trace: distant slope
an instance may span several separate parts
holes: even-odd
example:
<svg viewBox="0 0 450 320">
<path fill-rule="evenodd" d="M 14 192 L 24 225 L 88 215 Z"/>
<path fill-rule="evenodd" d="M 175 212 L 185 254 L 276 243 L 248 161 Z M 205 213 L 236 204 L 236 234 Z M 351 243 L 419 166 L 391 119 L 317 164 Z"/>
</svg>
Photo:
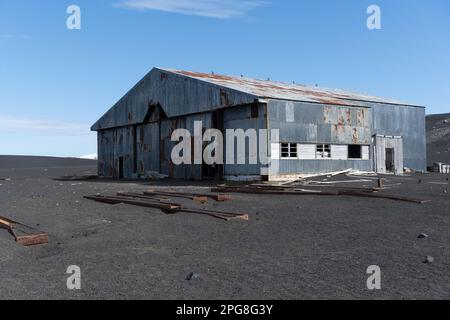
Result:
<svg viewBox="0 0 450 320">
<path fill-rule="evenodd" d="M 58 167 L 62 167 L 85 166 L 96 165 L 97 161 L 96 160 L 92 160 L 73 158 L 44 157 L 34 156 L 10 156 L 0 155 L 0 169 L 10 169 L 15 168 L 19 169 L 24 168 L 41 168 Z"/>
<path fill-rule="evenodd" d="M 427 145 L 427 160 L 428 166 L 432 166 L 435 162 L 442 162 L 450 164 L 450 113 L 446 114 L 430 115 L 426 117 Z M 444 121 L 447 120 L 447 123 Z"/>
</svg>

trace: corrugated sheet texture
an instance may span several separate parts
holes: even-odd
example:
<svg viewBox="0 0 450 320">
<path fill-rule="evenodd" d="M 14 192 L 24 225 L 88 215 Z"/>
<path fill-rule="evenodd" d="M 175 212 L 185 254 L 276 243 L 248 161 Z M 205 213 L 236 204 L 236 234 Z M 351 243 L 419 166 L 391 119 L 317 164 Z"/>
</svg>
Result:
<svg viewBox="0 0 450 320">
<path fill-rule="evenodd" d="M 98 139 L 99 143 L 98 148 L 98 174 L 105 177 L 112 177 L 116 178 L 120 177 L 119 166 L 119 159 L 123 158 L 123 173 L 124 177 L 132 178 L 134 170 L 134 128 L 131 126 L 127 127 L 123 127 L 102 131 L 98 133 Z"/>
<path fill-rule="evenodd" d="M 95 130 L 128 125 L 142 123 L 150 110 L 159 104 L 168 118 L 179 116 L 204 112 L 227 107 L 253 103 L 259 97 L 231 89 L 223 87 L 210 83 L 199 81 L 192 78 L 161 70 L 155 68 L 148 74 L 117 103 L 94 124 L 91 129 Z"/>
<path fill-rule="evenodd" d="M 372 104 L 373 120 L 373 134 L 392 136 L 401 136 L 403 139 L 403 148 L 404 166 L 416 170 L 426 170 L 426 140 L 425 117 L 425 110 L 420 108 L 395 106 L 387 106 Z"/>
<path fill-rule="evenodd" d="M 295 103 L 276 100 L 270 100 L 268 107 L 270 129 L 279 129 L 280 142 L 303 143 L 346 144 L 354 144 L 367 145 L 371 144 L 372 112 L 370 108 L 315 104 L 296 102 Z M 363 160 L 333 160 L 329 159 L 311 160 L 299 160 L 281 159 L 279 163 L 279 174 L 316 173 L 336 171 L 351 168 L 368 171 L 372 166 L 371 161 Z M 287 122 L 291 116 L 295 117 L 293 122 Z"/>
<path fill-rule="evenodd" d="M 242 129 L 245 131 L 249 129 L 256 129 L 258 131 L 266 128 L 265 114 L 266 110 L 265 105 L 259 103 L 258 108 L 258 117 L 252 118 L 250 106 L 243 106 L 226 110 L 224 113 L 224 128 L 229 129 Z M 261 165 L 259 164 L 249 164 L 249 154 L 248 141 L 246 141 L 245 158 L 245 164 L 224 164 L 224 175 L 227 176 L 252 175 L 260 175 L 261 171 Z M 237 156 L 237 143 L 235 140 L 234 153 Z M 261 151 L 263 154 L 268 154 L 268 149 Z M 226 136 L 224 136 L 224 143 L 227 144 Z M 260 154 L 259 145 L 258 143 L 258 155 Z M 258 156 L 258 163 L 260 162 Z"/>
<path fill-rule="evenodd" d="M 296 101 L 323 103 L 329 104 L 358 105 L 350 101 L 362 101 L 405 105 L 405 103 L 396 100 L 377 97 L 340 90 L 334 89 L 311 87 L 295 84 L 289 84 L 271 81 L 253 79 L 242 77 L 237 77 L 206 73 L 169 69 L 163 69 L 164 71 L 173 73 L 211 83 L 243 92 L 263 98 L 267 98 Z"/>
<path fill-rule="evenodd" d="M 352 93 L 340 90 L 317 88 L 244 78 L 166 69 L 154 68 L 134 87 L 92 126 L 92 130 L 97 130 L 133 124 L 142 123 L 151 107 L 159 104 L 169 118 L 184 115 L 203 112 L 233 106 L 252 103 L 257 99 L 273 99 L 308 102 L 332 105 L 355 106 L 365 105 L 364 102 L 385 103 L 407 105 L 398 101 Z"/>
<path fill-rule="evenodd" d="M 394 170 L 395 174 L 399 175 L 403 174 L 404 166 L 403 143 L 403 139 L 400 137 L 392 137 L 376 136 L 375 141 L 375 159 L 376 167 L 375 171 L 383 174 L 387 173 L 386 162 L 386 149 L 389 148 L 394 150 Z"/>
<path fill-rule="evenodd" d="M 371 144 L 371 139 L 372 113 L 370 108 L 358 107 L 350 107 L 314 104 L 308 103 L 289 102 L 276 100 L 270 100 L 268 107 L 269 109 L 269 124 L 271 129 L 280 129 L 280 140 L 284 142 L 301 143 L 322 143 L 345 144 Z M 287 118 L 294 116 L 294 121 L 288 122 Z"/>
</svg>

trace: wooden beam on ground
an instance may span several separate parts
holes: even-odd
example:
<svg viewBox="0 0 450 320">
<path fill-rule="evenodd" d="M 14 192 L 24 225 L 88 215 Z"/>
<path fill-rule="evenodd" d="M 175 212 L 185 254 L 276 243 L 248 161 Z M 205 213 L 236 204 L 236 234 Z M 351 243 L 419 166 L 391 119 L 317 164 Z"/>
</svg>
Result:
<svg viewBox="0 0 450 320">
<path fill-rule="evenodd" d="M 231 195 L 225 194 L 215 194 L 213 195 L 206 195 L 214 200 L 220 202 L 228 201 L 232 200 L 232 199 Z"/>
<path fill-rule="evenodd" d="M 347 191 L 345 192 L 341 192 L 342 195 L 358 197 L 376 198 L 393 200 L 396 201 L 410 202 L 411 203 L 422 204 L 426 203 L 431 202 L 431 200 L 427 200 L 411 198 L 402 196 L 391 195 L 378 193 L 379 194 L 371 194 L 359 192 L 351 191 Z"/>
<path fill-rule="evenodd" d="M 228 221 L 233 220 L 244 220 L 248 221 L 249 219 L 249 215 L 247 214 L 233 213 L 220 211 L 204 209 L 197 209 L 183 208 L 179 211 L 182 212 L 200 214 L 208 215 L 214 217 L 224 220 Z"/>
<path fill-rule="evenodd" d="M 208 197 L 204 195 L 199 195 L 188 193 L 161 191 L 151 190 L 149 191 L 144 192 L 144 195 L 157 195 L 175 197 L 184 198 L 188 199 L 202 203 L 204 203 L 208 201 Z"/>
<path fill-rule="evenodd" d="M 117 204 L 121 203 L 145 207 L 159 208 L 160 209 L 167 213 L 177 213 L 182 212 L 200 214 L 211 216 L 220 219 L 228 221 L 233 220 L 249 220 L 249 215 L 247 214 L 204 209 L 190 208 L 184 207 L 178 204 L 166 203 L 147 195 L 142 195 L 134 193 L 120 193 L 119 191 L 118 196 L 104 196 L 102 195 L 86 196 L 84 198 L 104 203 L 113 204 Z"/>
<path fill-rule="evenodd" d="M 166 201 L 170 201 L 171 200 L 167 197 L 158 196 L 154 196 L 136 193 L 128 192 L 117 192 L 117 196 L 120 196 L 133 198 L 148 199 L 157 201 L 162 202 Z"/>
<path fill-rule="evenodd" d="M 128 197 L 122 197 L 118 196 L 114 197 L 108 196 L 94 195 L 96 196 L 83 196 L 87 199 L 105 203 L 112 204 L 117 204 L 121 203 L 138 206 L 145 207 L 153 208 L 157 208 L 167 212 L 175 212 L 180 209 L 181 209 L 181 205 L 177 204 L 159 202 L 155 200 L 153 201 L 150 199 L 143 200 L 139 200 Z"/>
<path fill-rule="evenodd" d="M 0 226 L 8 230 L 14 237 L 16 242 L 22 245 L 27 246 L 31 246 L 35 245 L 46 244 L 50 241 L 47 233 L 37 230 L 31 227 L 26 225 L 9 219 L 4 217 L 0 217 Z"/>
<path fill-rule="evenodd" d="M 416 199 L 402 196 L 390 195 L 380 193 L 376 194 L 369 190 L 371 189 L 363 190 L 357 190 L 347 189 L 323 192 L 319 190 L 315 191 L 316 190 L 300 190 L 296 191 L 291 189 L 284 190 L 271 187 L 267 188 L 263 187 L 256 188 L 247 186 L 233 187 L 222 187 L 212 188 L 212 192 L 228 192 L 256 194 L 286 195 L 309 195 L 332 196 L 340 196 L 338 195 L 348 196 L 374 198 L 386 199 L 421 204 L 426 203 L 431 201 L 429 200 Z"/>
<path fill-rule="evenodd" d="M 237 193 L 260 194 L 283 195 L 338 195 L 338 191 L 330 191 L 324 192 L 320 190 L 304 190 L 300 191 L 290 190 L 282 190 L 268 189 L 258 188 L 236 187 L 219 187 L 210 189 L 213 192 L 220 192 Z"/>
</svg>

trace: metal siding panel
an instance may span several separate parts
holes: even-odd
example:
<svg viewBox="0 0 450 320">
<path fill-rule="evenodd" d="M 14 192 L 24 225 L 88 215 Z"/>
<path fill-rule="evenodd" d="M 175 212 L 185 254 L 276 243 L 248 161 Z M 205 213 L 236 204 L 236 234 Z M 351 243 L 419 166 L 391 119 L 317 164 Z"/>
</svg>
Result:
<svg viewBox="0 0 450 320">
<path fill-rule="evenodd" d="M 266 119 L 263 105 L 260 104 L 258 115 L 258 118 L 248 118 L 249 106 L 241 106 L 224 110 L 224 129 L 242 129 L 245 131 L 248 129 L 257 129 L 257 133 L 259 129 L 266 129 Z M 249 164 L 249 152 L 248 143 L 246 142 L 245 160 L 246 164 L 242 165 L 232 164 L 224 164 L 224 175 L 229 176 L 235 176 L 260 175 L 262 166 L 261 164 Z M 224 135 L 224 144 L 227 145 L 226 135 Z M 235 150 L 234 154 L 236 155 L 237 150 L 237 146 L 235 143 Z M 243 115 L 247 115 L 247 117 L 242 117 Z M 224 153 L 225 156 L 226 149 Z"/>
<path fill-rule="evenodd" d="M 425 109 L 406 106 L 398 106 L 369 103 L 373 110 L 373 133 L 376 134 L 390 136 L 401 136 L 405 147 L 403 151 L 403 166 L 417 170 L 426 170 L 426 144 L 425 121 Z"/>
<path fill-rule="evenodd" d="M 298 156 L 299 159 L 304 160 L 314 160 L 316 156 L 316 145 L 314 144 L 297 144 Z"/>
<path fill-rule="evenodd" d="M 368 108 L 364 108 L 329 105 L 325 105 L 297 102 L 294 103 L 295 111 L 295 123 L 286 123 L 285 110 L 286 101 L 274 100 L 270 100 L 268 106 L 268 116 L 270 129 L 280 129 L 280 141 L 304 144 L 314 144 L 318 143 L 337 144 L 354 144 L 356 140 L 360 144 L 370 144 L 371 139 L 372 111 Z M 352 168 L 357 170 L 370 171 L 372 162 L 365 160 L 286 160 L 279 160 L 280 174 L 316 173 L 336 171 Z"/>
<path fill-rule="evenodd" d="M 362 159 L 365 160 L 369 160 L 370 158 L 370 147 L 368 146 L 362 146 Z"/>
<path fill-rule="evenodd" d="M 331 155 L 333 160 L 347 160 L 348 158 L 348 146 L 346 145 L 331 145 Z"/>
</svg>

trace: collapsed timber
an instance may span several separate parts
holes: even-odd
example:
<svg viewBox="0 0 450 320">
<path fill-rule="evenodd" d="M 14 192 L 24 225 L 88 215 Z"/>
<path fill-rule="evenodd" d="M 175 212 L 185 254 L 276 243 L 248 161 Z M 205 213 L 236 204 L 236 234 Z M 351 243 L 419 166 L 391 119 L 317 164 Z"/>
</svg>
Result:
<svg viewBox="0 0 450 320">
<path fill-rule="evenodd" d="M 149 191 L 142 194 L 125 192 L 120 192 L 115 196 L 96 195 L 86 196 L 84 198 L 104 203 L 113 204 L 120 204 L 120 203 L 142 207 L 155 208 L 159 209 L 168 214 L 185 213 L 191 213 L 205 215 L 227 221 L 234 220 L 249 220 L 249 215 L 244 213 L 229 212 L 207 209 L 190 208 L 170 201 L 169 197 L 180 197 L 189 198 L 196 201 L 205 202 L 206 195 L 199 195 L 178 193 L 162 192 L 155 192 Z M 213 196 L 207 196 L 217 199 L 222 199 L 216 201 L 223 201 L 231 199 L 231 197 L 224 195 L 215 195 Z"/>
<path fill-rule="evenodd" d="M 327 196 L 345 196 L 360 197 L 386 199 L 421 204 L 430 202 L 430 200 L 417 199 L 401 196 L 391 195 L 382 193 L 378 193 L 379 188 L 344 188 L 334 187 L 334 189 L 325 191 L 309 187 L 309 189 L 304 189 L 296 187 L 252 185 L 247 185 L 243 186 L 222 186 L 210 189 L 213 192 L 219 192 L 253 194 L 282 195 L 304 195 Z"/>
</svg>

